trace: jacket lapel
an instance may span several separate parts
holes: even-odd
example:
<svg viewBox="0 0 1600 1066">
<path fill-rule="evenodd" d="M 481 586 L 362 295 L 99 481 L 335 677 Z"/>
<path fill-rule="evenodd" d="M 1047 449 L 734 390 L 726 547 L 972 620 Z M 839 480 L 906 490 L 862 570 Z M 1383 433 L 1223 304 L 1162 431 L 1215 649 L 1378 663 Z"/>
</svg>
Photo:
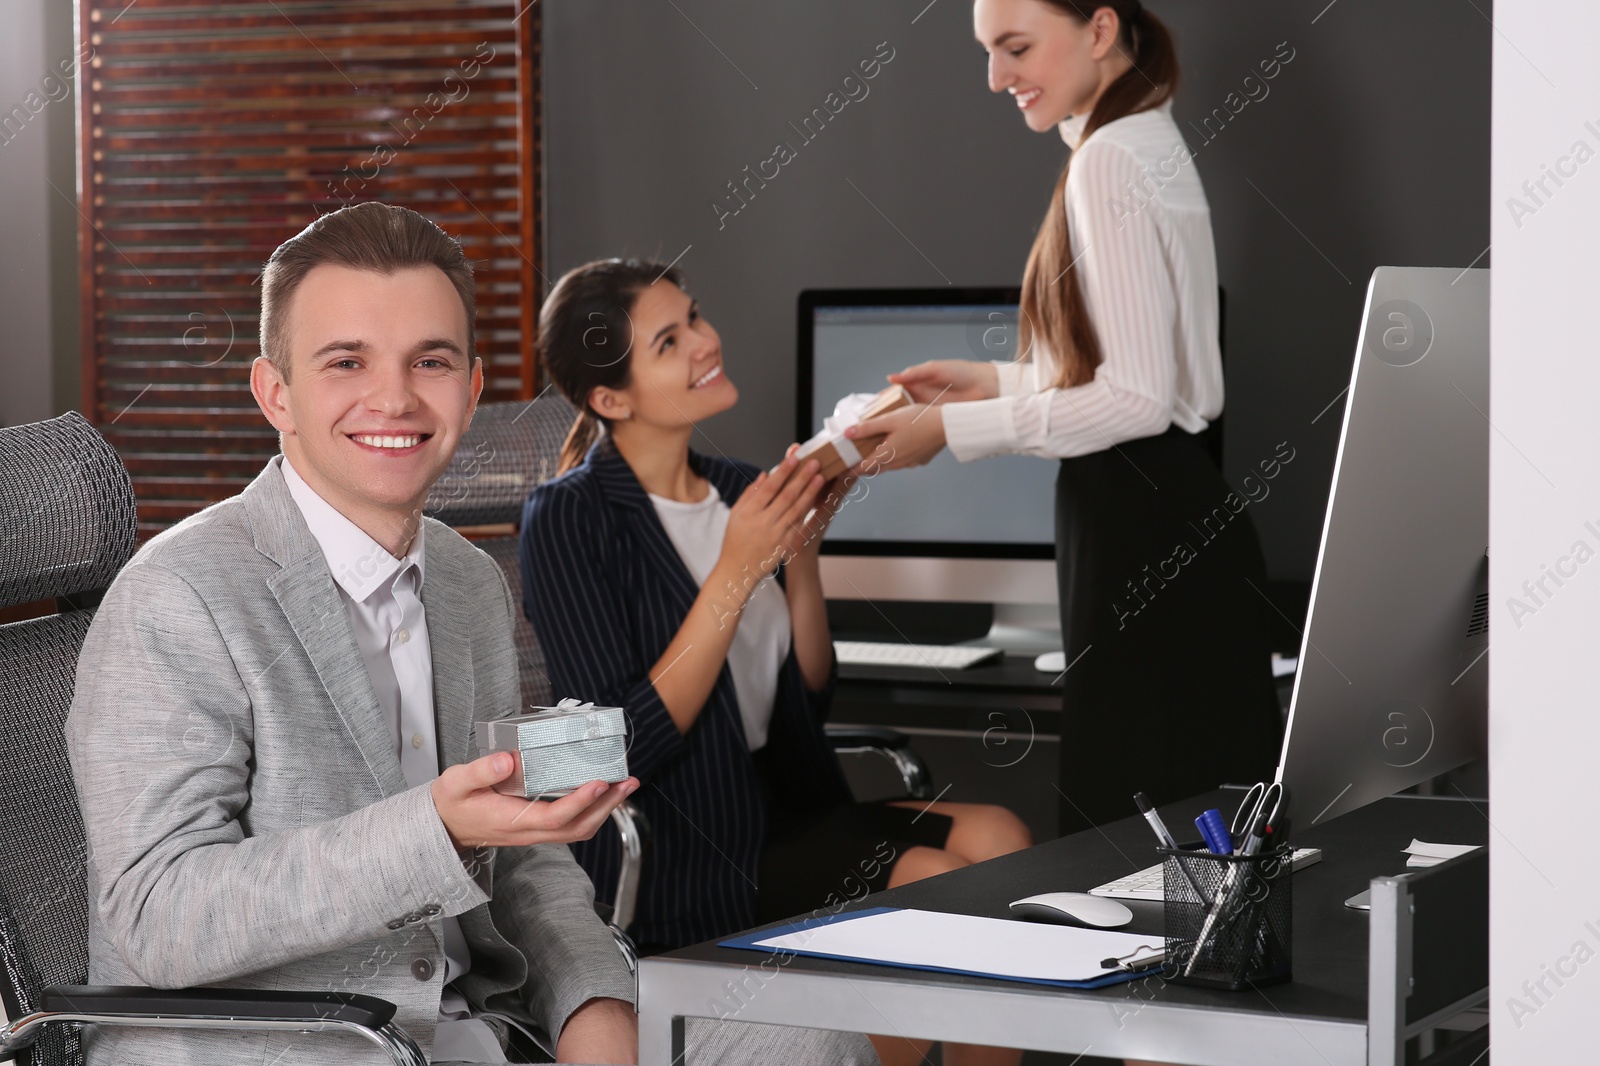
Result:
<svg viewBox="0 0 1600 1066">
<path fill-rule="evenodd" d="M 592 447 L 585 460 L 592 468 L 609 505 L 623 511 L 628 516 L 625 524 L 641 542 L 640 548 L 645 557 L 658 561 L 660 566 L 651 568 L 663 581 L 680 616 L 686 616 L 701 589 L 687 569 L 661 523 L 653 505 L 624 458 L 603 439 Z"/>
<path fill-rule="evenodd" d="M 246 511 L 250 515 L 257 548 L 283 568 L 267 582 L 344 725 L 357 744 L 374 779 L 385 796 L 401 793 L 407 788 L 387 723 L 384 721 L 341 600 L 325 559 L 289 492 L 278 465 L 284 460 L 278 455 L 243 493 Z M 300 708 L 291 713 L 308 713 Z"/>
<path fill-rule="evenodd" d="M 753 475 L 732 461 L 711 459 L 691 452 L 690 459 L 696 470 L 709 480 L 727 505 L 731 508 L 753 481 Z M 780 587 L 786 588 L 786 568 L 781 566 L 775 572 L 775 578 Z"/>
<path fill-rule="evenodd" d="M 426 614 L 433 673 L 435 723 L 442 768 L 475 758 L 477 751 L 470 750 L 475 706 L 475 675 L 468 622 L 474 606 L 464 598 L 463 590 L 471 586 L 468 578 L 453 565 L 454 561 L 442 552 L 428 554 L 422 599 Z M 427 536 L 436 544 L 447 533 L 437 528 Z"/>
</svg>

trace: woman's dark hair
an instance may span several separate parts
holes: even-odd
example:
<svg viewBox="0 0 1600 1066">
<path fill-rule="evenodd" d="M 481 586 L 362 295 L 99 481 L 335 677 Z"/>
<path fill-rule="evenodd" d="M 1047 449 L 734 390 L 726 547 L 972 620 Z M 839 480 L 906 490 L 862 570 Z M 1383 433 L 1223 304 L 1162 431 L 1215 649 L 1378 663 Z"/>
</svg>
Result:
<svg viewBox="0 0 1600 1066">
<path fill-rule="evenodd" d="M 1065 195 L 1070 158 L 1056 183 L 1050 204 L 1028 258 L 1022 289 L 1018 350 L 1028 354 L 1036 337 L 1047 343 L 1058 361 L 1057 387 L 1065 387 L 1090 381 L 1103 357 L 1072 258 Z M 1081 22 L 1088 22 L 1097 10 L 1109 7 L 1120 19 L 1117 45 L 1133 64 L 1105 90 L 1084 125 L 1080 147 L 1096 129 L 1125 116 L 1160 106 L 1171 98 L 1178 84 L 1179 68 L 1170 33 L 1161 21 L 1143 8 L 1139 0 L 1107 0 L 1098 4 L 1072 0 L 1040 0 Z"/>
<path fill-rule="evenodd" d="M 657 262 L 633 258 L 613 258 L 590 262 L 566 272 L 556 283 L 542 305 L 539 322 L 539 349 L 543 368 L 558 391 L 577 409 L 578 415 L 562 447 L 558 473 L 580 465 L 592 444 L 600 437 L 605 421 L 589 407 L 589 398 L 595 388 L 625 389 L 629 383 L 633 336 L 631 313 L 640 293 L 661 279 L 683 288 L 683 278 L 677 270 Z"/>
</svg>

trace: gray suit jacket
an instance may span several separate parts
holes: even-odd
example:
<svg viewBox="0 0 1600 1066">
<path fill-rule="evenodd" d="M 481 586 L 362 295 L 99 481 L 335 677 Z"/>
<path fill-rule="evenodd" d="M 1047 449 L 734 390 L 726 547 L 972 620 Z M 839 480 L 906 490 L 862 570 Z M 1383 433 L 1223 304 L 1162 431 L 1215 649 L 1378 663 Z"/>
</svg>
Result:
<svg viewBox="0 0 1600 1066">
<path fill-rule="evenodd" d="M 633 981 L 593 905 L 592 887 L 564 845 L 482 851 L 469 869 L 452 846 L 425 787 L 408 789 L 328 566 L 286 488 L 276 457 L 244 492 L 152 539 L 128 564 L 105 596 L 83 647 L 66 735 L 90 845 L 90 983 L 357 991 L 396 1003 L 396 1020 L 428 1050 L 436 1023 L 444 970 L 441 917 L 458 915 L 474 959 L 458 987 L 470 1000 L 556 1033 L 575 1008 L 594 996 L 633 1001 Z M 521 701 L 512 635 L 513 604 L 498 565 L 447 527 L 428 519 L 425 588 L 440 755 L 446 766 L 473 758 L 472 722 L 517 712 Z M 107 1028 L 88 1036 L 90 1064 L 303 1064 L 387 1062 L 360 1037 Z"/>
</svg>

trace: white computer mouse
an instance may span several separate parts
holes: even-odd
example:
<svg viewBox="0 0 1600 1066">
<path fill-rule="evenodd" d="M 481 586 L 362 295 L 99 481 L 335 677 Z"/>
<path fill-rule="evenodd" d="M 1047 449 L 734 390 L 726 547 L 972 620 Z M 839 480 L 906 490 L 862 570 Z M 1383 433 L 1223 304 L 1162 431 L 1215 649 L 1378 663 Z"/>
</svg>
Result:
<svg viewBox="0 0 1600 1066">
<path fill-rule="evenodd" d="M 1133 912 L 1120 902 L 1083 893 L 1065 892 L 1047 892 L 1020 899 L 1010 904 L 1011 913 L 1021 917 L 1061 924 L 1109 928 L 1121 927 L 1132 921 Z"/>
<path fill-rule="evenodd" d="M 1034 667 L 1036 671 L 1053 674 L 1058 674 L 1065 671 L 1067 664 L 1064 651 L 1045 652 L 1035 658 Z"/>
</svg>

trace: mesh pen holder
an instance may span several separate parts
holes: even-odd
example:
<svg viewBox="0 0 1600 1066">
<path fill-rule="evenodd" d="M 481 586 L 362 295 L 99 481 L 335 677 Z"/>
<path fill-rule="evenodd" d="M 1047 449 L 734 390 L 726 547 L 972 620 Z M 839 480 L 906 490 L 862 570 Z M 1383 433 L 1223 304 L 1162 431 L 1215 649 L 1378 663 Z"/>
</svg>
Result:
<svg viewBox="0 0 1600 1066">
<path fill-rule="evenodd" d="M 1157 848 L 1163 856 L 1165 927 L 1169 961 L 1175 965 L 1174 981 L 1232 991 L 1290 980 L 1292 965 L 1292 881 L 1290 876 L 1292 849 L 1288 846 L 1251 856 L 1212 854 L 1199 844 L 1176 849 Z"/>
</svg>

